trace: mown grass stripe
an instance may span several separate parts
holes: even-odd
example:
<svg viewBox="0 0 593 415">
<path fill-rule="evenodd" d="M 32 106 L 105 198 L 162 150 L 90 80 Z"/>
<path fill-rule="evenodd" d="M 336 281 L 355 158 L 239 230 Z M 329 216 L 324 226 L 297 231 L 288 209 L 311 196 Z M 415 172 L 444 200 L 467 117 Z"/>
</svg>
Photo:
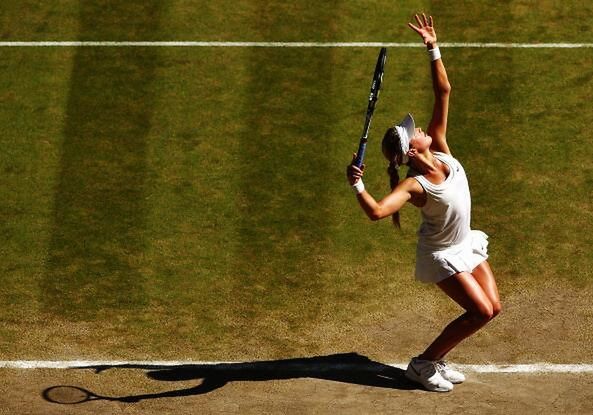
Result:
<svg viewBox="0 0 593 415">
<path fill-rule="evenodd" d="M 319 179 L 330 177 L 333 170 L 331 129 L 337 117 L 330 92 L 336 49 L 308 49 L 295 54 L 282 49 L 245 49 L 244 61 L 240 62 L 248 76 L 243 84 L 244 104 L 236 110 L 244 126 L 239 135 L 236 160 L 240 167 L 232 194 L 236 195 L 235 227 L 239 243 L 234 252 L 233 267 L 235 271 L 233 293 L 236 320 L 249 329 L 252 337 L 258 339 L 270 336 L 271 343 L 279 344 L 278 339 L 293 336 L 316 325 L 323 305 L 319 298 L 331 298 L 322 275 L 326 266 L 323 259 L 330 254 L 327 241 L 332 237 L 329 228 L 331 221 L 326 209 L 331 203 L 329 195 L 331 188 L 330 180 Z M 261 38 L 276 38 L 275 27 L 264 17 L 258 24 Z M 329 12 L 319 16 L 327 27 L 335 27 L 334 14 Z M 258 16 L 267 16 L 267 5 L 261 4 Z M 308 71 L 301 71 L 303 61 L 307 62 Z M 290 354 L 292 345 L 284 344 Z"/>
<path fill-rule="evenodd" d="M 225 41 L 4 41 L 0 43 L 0 47 L 253 47 L 276 48 L 339 48 L 380 47 L 403 48 L 415 48 L 424 47 L 423 43 L 379 42 L 261 42 Z M 512 49 L 516 48 L 555 49 L 593 48 L 593 43 L 570 43 L 566 42 L 556 43 L 501 43 L 493 42 L 489 43 L 471 42 L 441 42 L 440 47 L 459 48 L 497 48 Z"/>
<path fill-rule="evenodd" d="M 122 310 L 141 310 L 148 300 L 144 290 L 144 276 L 140 270 L 145 249 L 146 183 L 148 174 L 147 147 L 156 102 L 153 84 L 160 61 L 157 49 L 134 50 L 126 49 L 77 49 L 74 53 L 61 149 L 60 169 L 54 199 L 54 222 L 48 250 L 46 272 L 41 282 L 40 300 L 44 311 L 72 320 L 95 320 L 98 314 L 113 312 L 118 318 Z M 134 13 L 122 7 L 116 16 L 90 4 L 80 9 L 80 32 L 82 37 L 92 36 L 97 26 L 116 26 L 120 19 L 137 21 L 148 33 L 158 29 L 162 10 L 158 1 L 145 2 L 143 13 Z"/>
<path fill-rule="evenodd" d="M 137 368 L 156 369 L 166 367 L 174 367 L 190 365 L 205 366 L 224 364 L 241 364 L 245 362 L 213 361 L 130 361 L 116 360 L 112 361 L 92 360 L 53 361 L 37 360 L 8 360 L 10 361 L 0 361 L 0 369 L 73 369 L 94 368 L 103 366 L 108 367 L 128 366 L 130 368 Z M 547 363 L 546 362 L 526 364 L 454 364 L 455 368 L 465 372 L 482 373 L 556 373 L 560 374 L 573 373 L 593 373 L 593 364 L 582 363 L 566 364 Z M 329 365 L 335 369 L 356 366 L 361 364 L 334 363 Z M 403 369 L 407 368 L 407 363 L 388 363 L 389 366 Z"/>
</svg>

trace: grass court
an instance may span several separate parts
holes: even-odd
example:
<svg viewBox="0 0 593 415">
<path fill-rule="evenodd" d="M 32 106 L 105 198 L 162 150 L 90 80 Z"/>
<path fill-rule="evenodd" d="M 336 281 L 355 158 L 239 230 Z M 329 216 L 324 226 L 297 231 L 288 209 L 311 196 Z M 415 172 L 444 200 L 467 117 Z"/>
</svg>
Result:
<svg viewBox="0 0 593 415">
<path fill-rule="evenodd" d="M 361 133 L 370 79 L 379 48 L 151 47 L 1 47 L 0 52 L 0 193 L 0 310 L 0 360 L 156 360 L 247 361 L 298 358 L 355 352 L 380 362 L 403 362 L 423 348 L 460 310 L 436 289 L 413 281 L 414 257 L 419 213 L 410 207 L 402 210 L 402 232 L 395 231 L 389 220 L 373 224 L 363 216 L 343 174 Z M 473 201 L 472 226 L 490 235 L 489 259 L 501 291 L 503 315 L 457 348 L 450 359 L 460 363 L 592 363 L 593 203 L 593 106 L 593 49 L 491 49 L 457 47 L 441 49 L 452 86 L 448 138 L 452 151 L 468 172 Z M 0 7 L 0 41 L 155 41 L 418 42 L 417 35 L 405 26 L 417 10 L 433 14 L 439 42 L 593 42 L 593 5 L 579 1 L 307 1 L 91 1 L 66 0 L 58 2 L 8 1 Z M 409 111 L 424 129 L 432 111 L 432 91 L 426 51 L 420 48 L 389 48 L 383 87 L 371 128 L 365 185 L 376 198 L 390 190 L 379 144 L 385 129 Z M 15 408 L 16 379 L 35 375 L 6 372 L 7 408 Z M 269 388 L 257 398 L 272 402 L 271 412 L 283 412 Z M 320 402 L 304 408 L 312 413 L 329 409 Z M 122 384 L 138 388 L 139 384 L 125 378 Z M 41 374 L 49 387 L 54 375 Z M 561 407 L 584 412 L 587 406 Z M 541 390 L 523 391 L 526 399 Z M 373 412 L 373 406 L 364 406 L 358 412 Z"/>
</svg>

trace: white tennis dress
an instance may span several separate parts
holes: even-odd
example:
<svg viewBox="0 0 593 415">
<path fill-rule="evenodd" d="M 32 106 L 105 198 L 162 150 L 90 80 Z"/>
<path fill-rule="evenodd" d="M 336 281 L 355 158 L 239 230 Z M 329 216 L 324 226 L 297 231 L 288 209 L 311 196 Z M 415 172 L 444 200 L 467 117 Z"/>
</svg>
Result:
<svg viewBox="0 0 593 415">
<path fill-rule="evenodd" d="M 426 203 L 421 209 L 423 221 L 418 232 L 418 239 L 415 275 L 417 279 L 423 282 L 439 282 L 452 275 L 463 271 L 472 272 L 475 267 L 488 258 L 487 249 L 488 243 L 486 234 L 477 230 L 471 230 L 470 226 L 471 212 L 471 200 L 468 182 L 464 169 L 456 159 L 449 155 L 435 151 L 434 156 L 449 167 L 449 173 L 447 177 L 441 184 L 435 185 L 417 172 L 410 170 L 408 176 L 415 178 L 425 190 L 427 198 Z"/>
</svg>

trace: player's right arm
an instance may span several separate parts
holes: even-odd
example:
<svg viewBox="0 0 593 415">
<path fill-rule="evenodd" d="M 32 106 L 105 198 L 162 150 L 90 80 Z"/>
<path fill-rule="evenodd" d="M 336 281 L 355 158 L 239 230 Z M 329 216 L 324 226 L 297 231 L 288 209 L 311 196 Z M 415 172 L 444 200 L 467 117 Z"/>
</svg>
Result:
<svg viewBox="0 0 593 415">
<path fill-rule="evenodd" d="M 422 194 L 423 190 L 419 183 L 414 178 L 406 178 L 395 187 L 389 194 L 379 201 L 378 201 L 365 190 L 357 194 L 357 199 L 362 209 L 373 222 L 390 216 L 398 211 L 404 206 L 406 202 L 411 201 L 413 195 L 418 195 Z M 347 176 L 351 185 L 357 184 L 358 180 L 362 180 L 363 170 L 352 164 L 347 168 Z"/>
<path fill-rule="evenodd" d="M 413 193 L 420 193 L 422 189 L 419 183 L 414 178 L 406 178 L 395 187 L 389 194 L 379 201 L 376 201 L 368 192 L 364 191 L 356 196 L 358 201 L 363 210 L 372 221 L 376 221 L 384 218 L 389 217 L 401 209 L 407 202 L 411 201 Z"/>
</svg>

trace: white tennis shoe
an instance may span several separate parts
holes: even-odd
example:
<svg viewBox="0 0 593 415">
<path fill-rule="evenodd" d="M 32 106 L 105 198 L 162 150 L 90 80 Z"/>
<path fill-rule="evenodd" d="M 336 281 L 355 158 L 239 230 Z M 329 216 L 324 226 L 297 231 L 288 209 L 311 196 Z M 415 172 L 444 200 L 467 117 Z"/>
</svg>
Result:
<svg viewBox="0 0 593 415">
<path fill-rule="evenodd" d="M 443 378 L 448 381 L 454 384 L 458 384 L 464 382 L 466 378 L 463 374 L 455 370 L 448 365 L 446 361 L 442 360 L 436 362 L 438 370 Z"/>
<path fill-rule="evenodd" d="M 405 376 L 412 381 L 420 383 L 429 391 L 442 392 L 448 392 L 452 390 L 454 386 L 451 382 L 445 379 L 442 375 L 437 362 L 436 361 L 422 360 L 415 357 L 410 362 L 405 373 Z"/>
</svg>

